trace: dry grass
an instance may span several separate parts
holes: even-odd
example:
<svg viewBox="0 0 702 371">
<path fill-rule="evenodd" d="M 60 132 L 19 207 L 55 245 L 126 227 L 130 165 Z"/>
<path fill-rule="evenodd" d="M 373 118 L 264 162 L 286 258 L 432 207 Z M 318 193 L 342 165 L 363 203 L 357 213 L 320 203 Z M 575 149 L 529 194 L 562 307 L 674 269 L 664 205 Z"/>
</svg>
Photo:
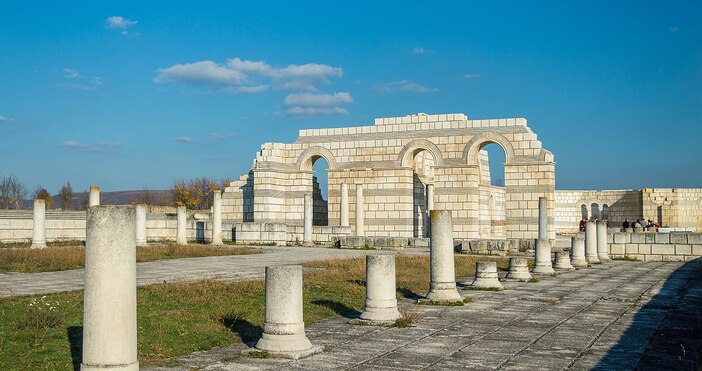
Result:
<svg viewBox="0 0 702 371">
<path fill-rule="evenodd" d="M 53 247 L 42 249 L 31 249 L 27 248 L 13 249 L 0 249 L 0 271 L 23 272 L 30 273 L 78 269 L 84 267 L 85 251 L 84 246 L 72 246 L 68 247 Z M 205 245 L 188 245 L 165 244 L 161 245 L 153 245 L 137 248 L 137 261 L 140 262 L 169 259 L 210 256 L 236 255 L 257 253 L 257 250 L 244 247 L 217 247 Z"/>
</svg>

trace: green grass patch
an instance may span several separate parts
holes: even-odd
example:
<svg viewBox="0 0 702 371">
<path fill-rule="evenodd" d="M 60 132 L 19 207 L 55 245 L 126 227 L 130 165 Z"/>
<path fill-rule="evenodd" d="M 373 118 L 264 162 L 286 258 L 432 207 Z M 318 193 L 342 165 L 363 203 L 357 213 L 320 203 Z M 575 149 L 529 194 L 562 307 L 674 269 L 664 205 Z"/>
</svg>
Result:
<svg viewBox="0 0 702 371">
<path fill-rule="evenodd" d="M 527 282 L 530 283 L 538 283 L 539 281 L 539 279 L 535 277 L 530 278 Z"/>
<path fill-rule="evenodd" d="M 480 287 L 466 286 L 462 288 L 465 290 L 484 291 L 498 292 L 504 290 L 504 288 L 488 287 Z"/>
<path fill-rule="evenodd" d="M 174 357 L 239 342 L 252 344 L 261 336 L 264 311 L 264 281 L 237 282 L 205 281 L 190 283 L 172 283 L 138 287 L 137 292 L 138 356 L 141 366 L 174 364 Z M 57 370 L 72 369 L 81 363 L 83 291 L 40 296 L 0 299 L 0 369 L 16 370 L 43 369 Z M 304 272 L 304 320 L 308 324 L 338 315 L 355 316 L 363 309 L 365 295 L 365 259 L 358 258 L 305 263 L 307 268 L 322 268 Z M 397 256 L 398 297 L 410 297 L 429 291 L 429 256 Z M 474 273 L 475 258 L 456 257 L 456 272 L 464 277 Z M 30 304 L 38 300 L 50 303 L 56 307 L 55 314 L 33 313 Z M 498 263 L 506 265 L 508 260 L 504 259 Z M 30 325 L 35 320 L 40 325 Z"/>
<path fill-rule="evenodd" d="M 627 261 L 634 262 L 639 261 L 638 259 L 627 255 L 623 255 L 625 256 L 613 257 L 611 257 L 611 260 L 616 261 Z"/>
<path fill-rule="evenodd" d="M 54 247 L 42 249 L 31 249 L 27 248 L 17 249 L 0 249 L 0 271 L 20 272 L 31 273 L 78 269 L 84 267 L 85 253 L 85 246 L 72 246 L 70 247 Z M 244 247 L 220 247 L 204 245 L 188 245 L 164 244 L 137 247 L 136 257 L 138 262 L 152 261 L 166 259 L 212 256 L 236 255 L 258 253 L 257 250 Z"/>
</svg>

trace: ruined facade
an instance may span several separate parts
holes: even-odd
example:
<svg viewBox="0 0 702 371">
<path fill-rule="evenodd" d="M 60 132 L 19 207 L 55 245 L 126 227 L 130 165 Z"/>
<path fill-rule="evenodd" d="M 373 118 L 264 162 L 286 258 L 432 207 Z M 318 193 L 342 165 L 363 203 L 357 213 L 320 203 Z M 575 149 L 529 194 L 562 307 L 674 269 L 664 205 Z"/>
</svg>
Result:
<svg viewBox="0 0 702 371">
<path fill-rule="evenodd" d="M 349 216 L 352 234 L 359 233 L 355 229 L 356 208 L 355 191 L 358 184 L 363 186 L 364 232 L 366 236 L 421 237 L 428 236 L 427 210 L 433 202 L 433 208 L 451 210 L 456 238 L 537 238 L 538 197 L 547 196 L 550 218 L 553 222 L 555 202 L 555 174 L 553 154 L 544 148 L 523 118 L 470 120 L 463 114 L 426 115 L 422 113 L 403 117 L 378 118 L 372 126 L 301 130 L 295 143 L 265 143 L 257 154 L 252 169 L 227 187 L 223 195 L 223 220 L 233 222 L 276 223 L 291 225 L 303 225 L 303 195 L 312 194 L 315 201 L 315 224 L 323 223 L 324 217 L 317 215 L 327 209 L 326 222 L 329 227 L 340 225 L 341 185 L 348 184 Z M 497 143 L 505 152 L 504 188 L 490 185 L 486 157 L 480 150 L 489 143 Z M 328 163 L 328 200 L 318 200 L 312 166 L 321 157 Z M 549 238 L 555 238 L 555 224 L 550 222 Z"/>
</svg>

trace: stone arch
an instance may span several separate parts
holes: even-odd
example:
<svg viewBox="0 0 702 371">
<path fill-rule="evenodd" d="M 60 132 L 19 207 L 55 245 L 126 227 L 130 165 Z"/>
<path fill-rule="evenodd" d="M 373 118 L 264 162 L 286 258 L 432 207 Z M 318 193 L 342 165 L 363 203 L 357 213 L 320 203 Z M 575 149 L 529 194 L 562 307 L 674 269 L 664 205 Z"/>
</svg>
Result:
<svg viewBox="0 0 702 371">
<path fill-rule="evenodd" d="M 404 146 L 400 152 L 397 160 L 402 167 L 410 167 L 415 154 L 421 150 L 427 150 L 433 155 L 435 167 L 444 165 L 444 159 L 439 148 L 435 144 L 428 140 L 424 139 L 415 139 Z"/>
<path fill-rule="evenodd" d="M 319 157 L 323 157 L 326 161 L 328 165 L 330 170 L 336 168 L 336 161 L 333 154 L 327 149 L 323 147 L 319 146 L 311 146 L 304 150 L 300 155 L 296 163 L 296 167 L 300 170 L 311 171 L 314 163 Z"/>
<path fill-rule="evenodd" d="M 514 162 L 515 158 L 514 148 L 509 140 L 502 135 L 494 132 L 486 132 L 474 136 L 464 147 L 462 158 L 463 163 L 470 164 L 478 164 L 478 153 L 482 147 L 490 143 L 495 143 L 501 146 L 505 154 L 505 162 L 508 163 Z"/>
</svg>

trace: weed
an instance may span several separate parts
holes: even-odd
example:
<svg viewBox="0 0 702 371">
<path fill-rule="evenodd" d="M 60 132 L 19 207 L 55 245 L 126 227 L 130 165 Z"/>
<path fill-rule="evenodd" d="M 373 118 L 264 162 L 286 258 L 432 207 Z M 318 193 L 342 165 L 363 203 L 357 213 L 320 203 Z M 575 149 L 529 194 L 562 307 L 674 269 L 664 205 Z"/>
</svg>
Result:
<svg viewBox="0 0 702 371">
<path fill-rule="evenodd" d="M 484 291 L 498 292 L 504 290 L 503 288 L 491 287 L 478 287 L 470 286 L 466 286 L 465 285 L 464 290 Z"/>
<path fill-rule="evenodd" d="M 399 310 L 401 317 L 395 321 L 395 323 L 391 326 L 394 327 L 402 328 L 415 326 L 421 318 L 421 312 L 417 308 L 413 307 L 400 307 Z"/>
<path fill-rule="evenodd" d="M 622 256 L 614 257 L 611 257 L 611 260 L 618 261 L 627 261 L 634 262 L 639 261 L 637 258 L 626 255 Z"/>
<path fill-rule="evenodd" d="M 421 300 L 417 303 L 421 305 L 442 306 L 464 306 L 464 302 L 462 301 L 458 301 L 438 300 Z"/>
<path fill-rule="evenodd" d="M 538 283 L 539 281 L 539 279 L 535 277 L 530 278 L 527 282 L 530 283 Z"/>
<path fill-rule="evenodd" d="M 34 329 L 41 329 L 43 330 L 60 326 L 62 323 L 62 319 L 58 310 L 60 305 L 59 301 L 54 301 L 48 300 L 46 296 L 42 296 L 40 299 L 34 298 L 28 303 L 25 320 L 20 323 L 20 327 L 24 327 Z"/>
<path fill-rule="evenodd" d="M 252 358 L 262 359 L 266 359 L 270 357 L 270 354 L 266 351 L 250 351 L 252 352 L 248 352 L 247 355 Z"/>
</svg>

